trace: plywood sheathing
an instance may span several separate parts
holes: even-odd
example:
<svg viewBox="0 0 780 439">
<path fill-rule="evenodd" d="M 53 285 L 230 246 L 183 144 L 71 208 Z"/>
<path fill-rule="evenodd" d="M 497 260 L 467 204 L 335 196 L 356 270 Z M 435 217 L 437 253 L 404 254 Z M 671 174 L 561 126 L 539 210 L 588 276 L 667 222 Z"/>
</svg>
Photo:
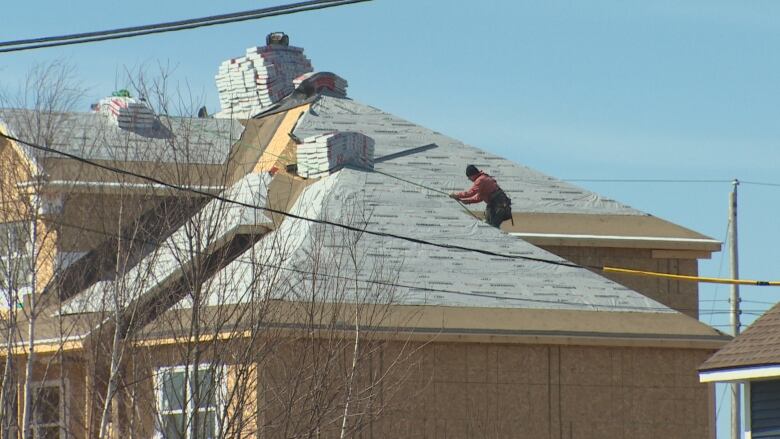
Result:
<svg viewBox="0 0 780 439">
<path fill-rule="evenodd" d="M 285 117 L 285 113 L 278 113 L 258 119 L 251 119 L 243 121 L 245 128 L 240 138 L 232 147 L 227 163 L 229 179 L 229 183 L 231 184 L 237 181 L 254 170 L 261 157 L 271 142 Z"/>
<path fill-rule="evenodd" d="M 297 122 L 301 115 L 307 111 L 311 105 L 307 104 L 302 106 L 294 108 L 284 113 L 283 119 L 277 129 L 254 168 L 252 172 L 267 172 L 274 168 L 281 169 L 285 169 L 288 164 L 295 163 L 295 143 L 289 135 L 293 130 Z"/>
</svg>

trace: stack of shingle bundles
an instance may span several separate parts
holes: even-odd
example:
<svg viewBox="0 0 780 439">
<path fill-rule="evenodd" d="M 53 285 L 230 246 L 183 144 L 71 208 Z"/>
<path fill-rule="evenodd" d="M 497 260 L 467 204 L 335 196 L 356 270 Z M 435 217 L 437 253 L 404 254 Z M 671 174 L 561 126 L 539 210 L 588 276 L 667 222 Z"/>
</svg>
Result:
<svg viewBox="0 0 780 439">
<path fill-rule="evenodd" d="M 306 138 L 297 148 L 297 164 L 298 174 L 305 177 L 313 178 L 325 176 L 347 165 L 369 169 L 373 169 L 374 163 L 374 140 L 361 133 L 344 131 L 346 132 L 335 132 Z"/>
<path fill-rule="evenodd" d="M 333 95 L 339 97 L 347 97 L 346 91 L 348 84 L 345 79 L 331 72 L 310 72 L 299 76 L 293 81 L 294 89 L 301 89 L 310 95 L 316 93 L 320 93 L 327 89 Z"/>
<path fill-rule="evenodd" d="M 98 112 L 102 114 L 106 115 L 122 129 L 133 129 L 137 130 L 150 129 L 154 127 L 156 121 L 156 117 L 154 113 L 145 103 L 129 97 L 120 97 L 112 96 L 100 100 L 98 106 Z"/>
<path fill-rule="evenodd" d="M 293 80 L 304 73 L 313 71 L 311 63 L 305 56 L 302 48 L 273 44 L 267 46 L 248 48 L 245 56 L 225 61 L 221 64 L 215 77 L 220 97 L 220 104 L 225 116 L 248 117 L 272 105 L 291 93 L 294 89 Z"/>
</svg>

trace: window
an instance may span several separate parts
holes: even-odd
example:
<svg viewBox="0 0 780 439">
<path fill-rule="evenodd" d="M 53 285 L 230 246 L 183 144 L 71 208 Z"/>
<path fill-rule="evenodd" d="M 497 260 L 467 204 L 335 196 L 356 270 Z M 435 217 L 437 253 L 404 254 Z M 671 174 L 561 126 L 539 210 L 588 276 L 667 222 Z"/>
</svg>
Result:
<svg viewBox="0 0 780 439">
<path fill-rule="evenodd" d="M 64 398 L 64 388 L 60 381 L 47 381 L 49 382 L 37 383 L 32 385 L 33 399 L 32 421 L 33 437 L 36 439 L 58 439 L 64 436 L 65 403 Z"/>
<path fill-rule="evenodd" d="M 217 437 L 218 431 L 218 420 L 223 392 L 222 385 L 222 368 L 211 365 L 202 365 L 198 367 L 186 367 L 182 366 L 159 369 L 157 381 L 158 395 L 158 405 L 160 416 L 158 431 L 158 436 L 164 439 L 209 439 Z"/>
<path fill-rule="evenodd" d="M 31 249 L 31 238 L 30 234 L 29 223 L 25 222 L 12 222 L 8 223 L 0 223 L 0 288 L 4 290 L 16 290 L 30 286 L 31 280 L 31 261 L 30 257 Z"/>
</svg>

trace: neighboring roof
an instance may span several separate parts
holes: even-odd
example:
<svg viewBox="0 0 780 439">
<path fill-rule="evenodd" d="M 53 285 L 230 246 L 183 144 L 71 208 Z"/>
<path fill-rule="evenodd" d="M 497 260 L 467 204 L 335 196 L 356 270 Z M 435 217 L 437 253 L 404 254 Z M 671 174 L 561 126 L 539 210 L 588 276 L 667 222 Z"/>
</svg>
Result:
<svg viewBox="0 0 780 439">
<path fill-rule="evenodd" d="M 94 160 L 195 163 L 208 164 L 222 164 L 228 156 L 232 145 L 240 137 L 244 126 L 237 120 L 227 119 L 176 117 L 166 117 L 158 121 L 154 129 L 142 131 L 132 131 L 119 128 L 105 116 L 95 113 L 53 113 L 49 114 L 23 109 L 0 109 L 0 119 L 7 124 L 13 135 L 25 140 L 42 143 L 47 146 Z M 47 153 L 22 145 L 30 156 L 36 158 L 61 156 Z"/>
<path fill-rule="evenodd" d="M 700 366 L 699 371 L 704 372 L 720 370 L 780 365 L 780 302 L 759 318 L 744 331 L 716 353 Z"/>
</svg>

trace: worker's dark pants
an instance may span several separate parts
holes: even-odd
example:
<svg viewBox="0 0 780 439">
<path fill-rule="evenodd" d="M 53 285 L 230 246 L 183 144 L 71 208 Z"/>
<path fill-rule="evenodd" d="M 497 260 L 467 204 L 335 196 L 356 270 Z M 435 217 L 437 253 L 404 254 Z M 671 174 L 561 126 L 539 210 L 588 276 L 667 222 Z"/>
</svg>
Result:
<svg viewBox="0 0 780 439">
<path fill-rule="evenodd" d="M 499 228 L 502 222 L 511 218 L 512 218 L 511 205 L 511 201 L 507 195 L 503 191 L 499 189 L 492 196 L 490 201 L 487 205 L 485 213 L 485 219 L 487 223 L 494 227 Z"/>
</svg>

